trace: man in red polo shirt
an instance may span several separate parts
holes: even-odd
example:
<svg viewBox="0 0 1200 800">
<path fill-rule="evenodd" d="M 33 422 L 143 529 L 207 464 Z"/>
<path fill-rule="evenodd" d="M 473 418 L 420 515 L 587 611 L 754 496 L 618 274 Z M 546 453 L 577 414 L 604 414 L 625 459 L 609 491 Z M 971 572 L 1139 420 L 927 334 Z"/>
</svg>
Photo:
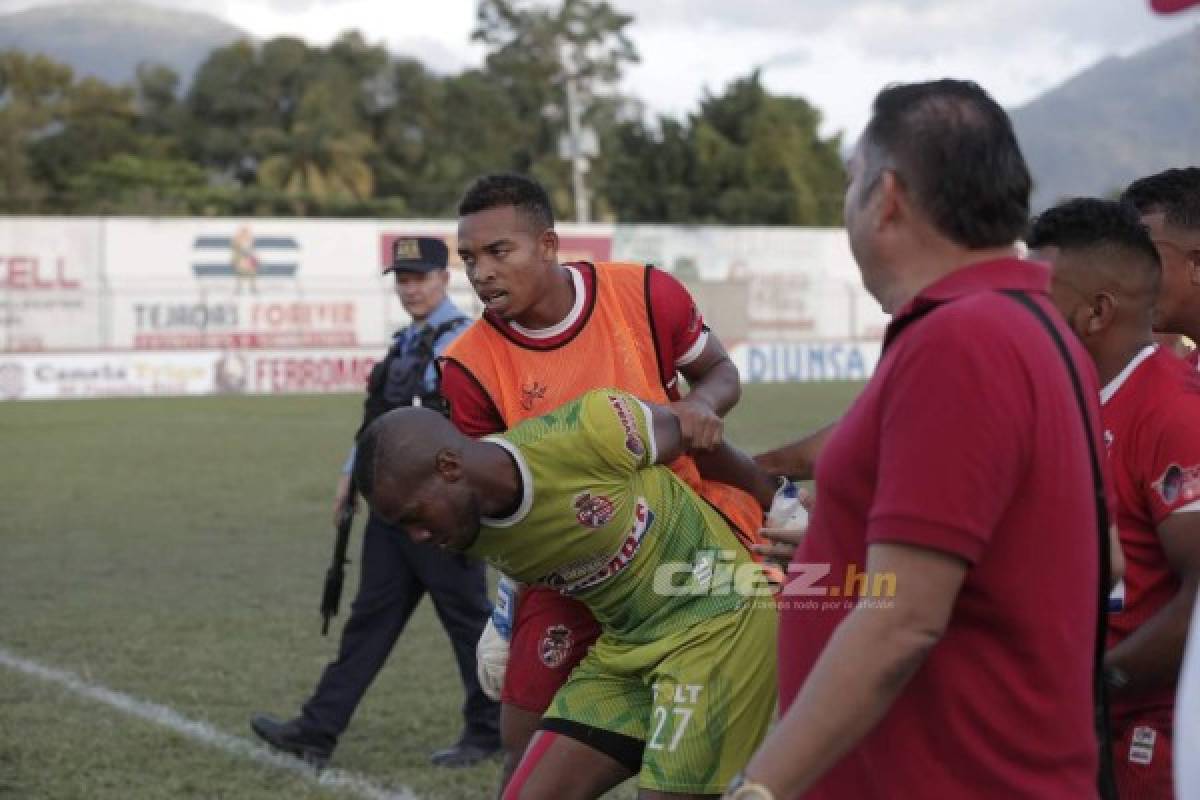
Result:
<svg viewBox="0 0 1200 800">
<path fill-rule="evenodd" d="M 1098 526 L 1088 440 L 1099 450 L 1096 376 L 1086 354 L 1060 320 L 1056 325 L 1083 383 L 1089 421 L 1084 422 L 1063 357 L 1036 314 L 1002 290 L 1019 292 L 1050 318 L 1049 273 L 1045 266 L 1019 260 L 1013 245 L 1027 223 L 1030 177 L 1005 112 L 976 84 L 948 80 L 890 87 L 877 95 L 871 120 L 850 162 L 844 219 L 866 287 L 893 316 L 877 373 L 829 437 L 817 465 L 818 498 L 808 534 L 793 560 L 782 606 L 779 654 L 782 719 L 728 793 L 738 799 L 1093 798 L 1098 762 L 1092 718 L 1093 660 L 1099 608 Z"/>
<path fill-rule="evenodd" d="M 1169 170 L 1139 179 L 1129 186 L 1122 195 L 1121 200 L 1136 209 L 1156 246 L 1162 263 L 1162 284 L 1156 310 L 1155 329 L 1160 332 L 1187 335 L 1193 343 L 1200 344 L 1200 166 Z M 1200 368 L 1200 346 L 1186 357 L 1192 365 Z"/>
<path fill-rule="evenodd" d="M 1119 796 L 1147 800 L 1173 799 L 1171 747 L 1175 691 L 1200 573 L 1200 394 L 1200 376 L 1169 351 L 1154 344 L 1152 322 L 1161 273 L 1158 253 L 1133 209 L 1108 201 L 1080 198 L 1048 210 L 1036 220 L 1027 243 L 1053 268 L 1052 298 L 1094 360 L 1101 382 L 1102 422 L 1115 487 L 1118 528 L 1126 562 L 1124 603 L 1112 609 L 1105 665 L 1111 700 L 1114 769 Z"/>
</svg>

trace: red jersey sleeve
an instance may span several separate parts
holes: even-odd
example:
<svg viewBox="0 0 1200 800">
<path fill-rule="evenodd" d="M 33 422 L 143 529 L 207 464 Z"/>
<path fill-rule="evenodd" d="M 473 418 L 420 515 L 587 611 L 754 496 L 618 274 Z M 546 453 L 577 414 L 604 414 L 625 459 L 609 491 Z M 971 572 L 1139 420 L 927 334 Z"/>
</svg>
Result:
<svg viewBox="0 0 1200 800">
<path fill-rule="evenodd" d="M 1181 511 L 1200 511 L 1200 394 L 1180 393 L 1168 407 L 1148 418 L 1146 438 L 1136 452 L 1145 454 L 1146 460 L 1142 473 L 1145 483 L 1146 500 L 1152 521 L 1156 526 L 1173 513 Z"/>
<path fill-rule="evenodd" d="M 441 393 L 448 403 L 451 422 L 463 433 L 474 438 L 500 432 L 506 429 L 503 419 L 490 397 L 474 377 L 458 362 L 448 358 L 440 358 L 439 363 L 441 370 Z"/>
<path fill-rule="evenodd" d="M 708 333 L 699 310 L 687 289 L 674 277 L 653 267 L 648 267 L 647 282 L 650 321 L 662 364 L 664 383 L 668 382 L 677 368 L 684 367 L 698 357 L 707 343 Z"/>
<path fill-rule="evenodd" d="M 949 553 L 974 564 L 981 558 L 1001 518 L 1018 489 L 1032 450 L 1033 402 L 1023 377 L 1016 345 L 1004 338 L 988 349 L 978 343 L 991 340 L 950 309 L 940 318 L 937 314 L 904 335 L 909 338 L 893 371 L 881 417 L 876 493 L 868 519 L 867 542 L 901 542 Z"/>
</svg>

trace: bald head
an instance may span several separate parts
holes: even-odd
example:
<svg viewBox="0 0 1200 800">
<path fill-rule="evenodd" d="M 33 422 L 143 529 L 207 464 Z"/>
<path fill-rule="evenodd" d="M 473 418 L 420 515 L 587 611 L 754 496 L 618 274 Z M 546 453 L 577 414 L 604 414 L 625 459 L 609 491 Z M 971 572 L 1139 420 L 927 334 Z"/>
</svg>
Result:
<svg viewBox="0 0 1200 800">
<path fill-rule="evenodd" d="M 442 415 L 424 408 L 401 408 L 383 415 L 372 423 L 359 438 L 354 473 L 357 486 L 378 518 L 405 533 L 412 541 L 458 552 L 466 551 L 478 538 L 484 510 L 489 502 L 495 507 L 504 507 L 519 490 L 515 465 L 500 446 L 463 437 Z"/>
<path fill-rule="evenodd" d="M 405 407 L 393 410 L 377 418 L 359 437 L 354 467 L 355 485 L 369 503 L 373 501 L 376 489 L 383 482 L 393 485 L 415 487 L 436 472 L 438 453 L 448 449 L 461 451 L 468 440 L 442 415 L 429 409 L 420 407 Z"/>
<path fill-rule="evenodd" d="M 1062 301 L 1070 290 L 1087 299 L 1106 293 L 1119 300 L 1114 313 L 1149 322 L 1159 287 L 1161 272 L 1157 250 L 1135 212 L 1120 203 L 1092 198 L 1079 198 L 1067 201 L 1048 210 L 1034 220 L 1027 242 L 1030 248 L 1053 265 L 1056 302 L 1066 314 Z"/>
</svg>

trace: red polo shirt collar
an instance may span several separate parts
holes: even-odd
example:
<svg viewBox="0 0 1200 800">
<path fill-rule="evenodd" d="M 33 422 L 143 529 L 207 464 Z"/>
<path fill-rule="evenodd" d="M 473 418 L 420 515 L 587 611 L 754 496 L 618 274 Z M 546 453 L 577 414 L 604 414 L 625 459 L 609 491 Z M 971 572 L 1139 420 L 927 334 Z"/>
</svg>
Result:
<svg viewBox="0 0 1200 800">
<path fill-rule="evenodd" d="M 1016 290 L 1041 293 L 1048 293 L 1050 285 L 1050 273 L 1048 267 L 1039 263 L 1012 258 L 1002 258 L 975 263 L 955 270 L 926 287 L 896 313 L 888 326 L 889 333 L 893 328 L 903 326 L 910 317 L 919 316 L 934 306 L 973 294 L 1006 290 Z"/>
</svg>

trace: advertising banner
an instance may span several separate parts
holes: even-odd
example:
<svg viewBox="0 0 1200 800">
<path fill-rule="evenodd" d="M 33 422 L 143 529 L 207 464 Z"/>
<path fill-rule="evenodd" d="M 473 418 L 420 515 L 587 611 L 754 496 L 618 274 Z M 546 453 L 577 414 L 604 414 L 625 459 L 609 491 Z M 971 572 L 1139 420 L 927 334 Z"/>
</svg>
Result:
<svg viewBox="0 0 1200 800">
<path fill-rule="evenodd" d="M 364 391 L 370 370 L 382 353 L 375 349 L 339 349 L 331 350 L 231 350 L 115 352 L 104 353 L 0 355 L 0 400 L 84 398 L 106 396 L 171 396 L 217 394 L 287 394 L 356 393 Z"/>
<path fill-rule="evenodd" d="M 816 382 L 821 381 L 865 381 L 871 377 L 879 361 L 881 349 L 881 342 L 830 341 L 802 343 L 797 342 L 745 343 L 729 348 L 731 358 L 740 371 L 742 383 Z"/>
<path fill-rule="evenodd" d="M 296 348 L 352 347 L 386 341 L 385 305 L 390 300 L 386 285 L 375 268 L 374 229 L 371 222 L 307 220 L 112 220 L 105 236 L 105 257 L 112 294 L 110 347 L 119 349 Z"/>
<path fill-rule="evenodd" d="M 0 221 L 0 351 L 36 351 L 97 348 L 102 338 L 101 300 L 103 288 L 101 281 L 103 259 L 100 244 L 101 222 L 93 219 L 64 218 L 34 224 Z"/>
</svg>

